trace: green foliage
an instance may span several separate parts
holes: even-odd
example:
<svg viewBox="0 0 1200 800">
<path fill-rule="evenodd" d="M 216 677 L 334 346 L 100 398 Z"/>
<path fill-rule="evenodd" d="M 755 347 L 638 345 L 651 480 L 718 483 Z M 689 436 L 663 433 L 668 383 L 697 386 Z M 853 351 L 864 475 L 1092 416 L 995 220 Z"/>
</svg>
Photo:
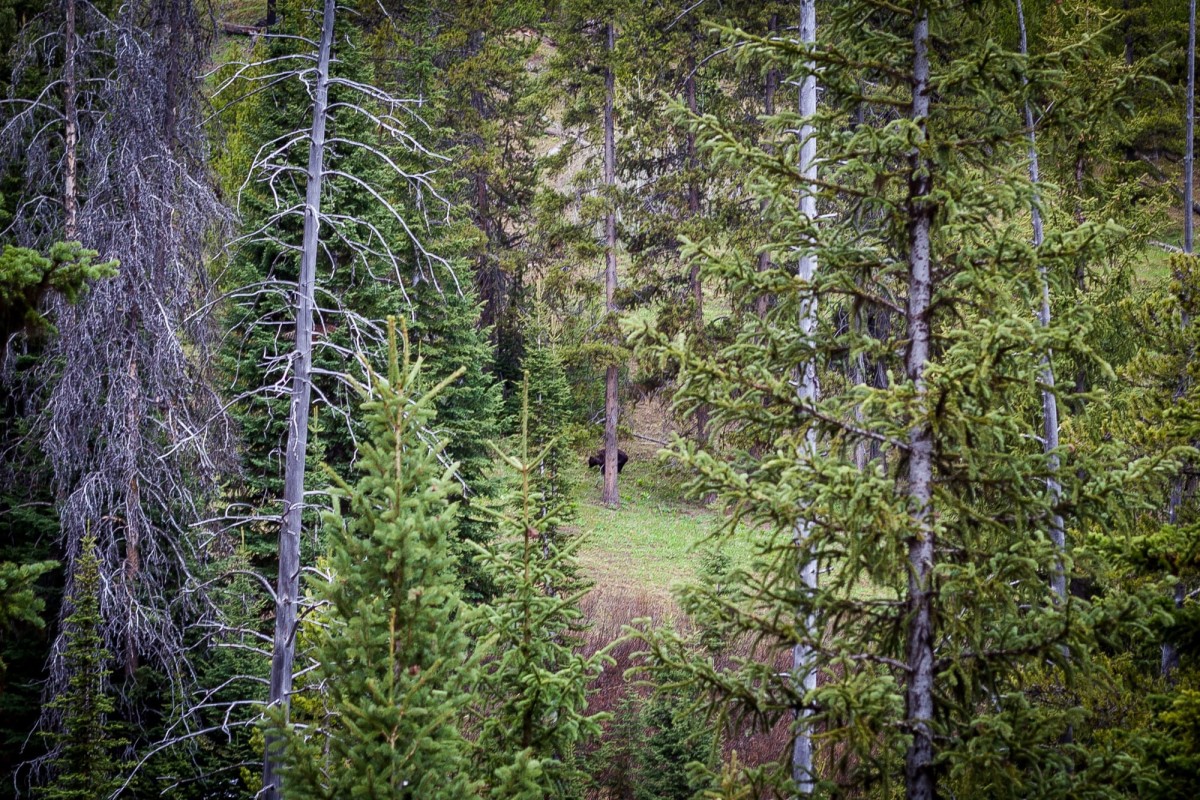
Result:
<svg viewBox="0 0 1200 800">
<path fill-rule="evenodd" d="M 578 787 L 585 776 L 576 765 L 576 748 L 599 733 L 598 715 L 587 715 L 587 684 L 599 674 L 607 658 L 602 653 L 586 657 L 578 652 L 584 620 L 578 602 L 585 592 L 576 575 L 575 551 L 581 540 L 564 543 L 556 535 L 562 502 L 539 490 L 539 476 L 554 445 L 551 441 L 539 452 L 530 453 L 532 407 L 526 383 L 520 456 L 505 456 L 505 461 L 520 483 L 495 517 L 496 533 L 494 544 L 480 552 L 480 566 L 497 588 L 496 597 L 480 611 L 471 628 L 477 640 L 487 640 L 497 655 L 486 662 L 475 693 L 475 712 L 480 722 L 475 746 L 480 773 L 490 785 L 490 798 L 578 798 Z"/>
<path fill-rule="evenodd" d="M 57 567 L 57 562 L 45 561 L 29 564 L 18 564 L 10 562 L 0 562 L 0 628 L 10 628 L 20 623 L 31 625 L 40 628 L 45 626 L 40 614 L 44 611 L 44 600 L 35 594 L 34 584 L 39 578 Z M 0 661 L 0 675 L 2 673 L 4 662 Z"/>
<path fill-rule="evenodd" d="M 521 365 L 526 375 L 528 412 L 528 446 L 535 452 L 544 452 L 533 480 L 535 494 L 543 498 L 542 502 L 557 509 L 557 522 L 547 528 L 547 535 L 554 539 L 560 535 L 562 525 L 574 519 L 575 510 L 571 501 L 574 489 L 568 462 L 576 456 L 565 440 L 573 409 L 571 392 L 566 373 L 556 348 L 548 341 L 549 335 L 534 322 L 528 326 L 525 350 Z M 521 419 L 527 418 L 523 411 Z"/>
<path fill-rule="evenodd" d="M 454 547 L 465 586 L 465 598 L 473 603 L 487 598 L 496 590 L 473 565 L 474 545 L 486 542 L 490 534 L 477 509 L 494 494 L 495 488 L 491 474 L 492 460 L 487 443 L 499 435 L 502 404 L 501 386 L 491 374 L 492 352 L 485 335 L 478 327 L 479 311 L 468 286 L 461 295 L 447 281 L 439 285 L 426 280 L 412 291 L 413 308 L 408 334 L 412 346 L 424 365 L 421 378 L 429 384 L 439 383 L 456 374 L 435 399 L 437 436 L 445 445 L 445 454 L 457 464 L 455 484 L 450 487 L 461 506 Z"/>
<path fill-rule="evenodd" d="M 1138 460 L 1117 445 L 1044 453 L 1039 443 L 1041 358 L 1051 352 L 1088 361 L 1104 372 L 1093 347 L 1094 309 L 1083 299 L 1043 328 L 1034 317 L 1042 274 L 1067 275 L 1080 260 L 1101 259 L 1123 232 L 1110 222 L 1071 222 L 1051 228 L 1041 249 L 1029 244 L 1028 210 L 1038 197 L 1025 172 L 1026 133 L 1017 110 L 1041 97 L 1054 97 L 1053 125 L 1075 124 L 1084 100 L 1063 89 L 1064 76 L 1093 51 L 1095 41 L 1025 59 L 1005 47 L 994 24 L 1001 4 L 913 3 L 903 8 L 851 1 L 822 10 L 818 48 L 730 31 L 744 63 L 767 61 L 794 83 L 816 69 L 824 94 L 818 114 L 804 121 L 788 111 L 767 121 L 768 140 L 751 142 L 713 115 L 694 119 L 716 163 L 738 174 L 762 206 L 770 233 L 769 266 L 713 237 L 689 250 L 710 279 L 730 285 L 732 307 L 770 306 L 763 318 L 744 316 L 714 354 L 643 325 L 634 333 L 647 356 L 681 365 L 676 403 L 685 414 L 709 403 L 715 424 L 737 431 L 743 446 L 728 454 L 676 441 L 672 453 L 691 471 L 693 495 L 715 494 L 731 513 L 712 543 L 750 542 L 755 554 L 719 584 L 699 584 L 680 595 L 684 609 L 701 628 L 759 643 L 759 650 L 721 669 L 670 632 L 644 634 L 655 667 L 697 691 L 713 713 L 734 724 L 752 719 L 770 727 L 807 709 L 792 734 L 818 729 L 823 765 L 818 795 L 852 790 L 898 793 L 913 720 L 905 699 L 916 674 L 910 642 L 921 602 L 931 603 L 933 735 L 938 793 L 959 796 L 1026 797 L 1115 795 L 1129 761 L 1109 761 L 1091 738 L 1066 743 L 1067 732 L 1089 724 L 1083 711 L 1049 702 L 1027 690 L 1027 671 L 1050 663 L 1063 686 L 1105 680 L 1104 650 L 1124 635 L 1147 635 L 1151 612 L 1142 596 L 1113 587 L 1103 597 L 1056 599 L 1047 584 L 1057 558 L 1048 529 L 1053 513 L 1064 516 L 1072 549 L 1062 560 L 1070 576 L 1095 557 L 1083 540 L 1094 527 L 1115 528 L 1149 477 L 1166 468 L 1159 456 Z M 930 351 L 918 382 L 908 364 L 910 303 L 921 302 L 911 237 L 924 218 L 930 227 L 931 268 Z M 914 23 L 927 12 L 933 42 L 929 119 L 910 120 Z M 927 429 L 934 454 L 929 528 L 910 489 L 911 436 Z M 821 181 L 812 187 L 798 171 L 795 132 L 805 123 L 814 125 Z M 787 749 L 776 763 L 743 774 L 785 793 L 794 792 Z M 917 587 L 910 562 L 916 541 L 933 542 L 929 589 Z M 811 692 L 780 662 L 807 650 L 820 681 Z M 796 392 L 796 369 L 811 364 L 819 377 L 821 397 L 809 400 Z M 853 377 L 859 360 L 876 361 L 885 379 L 869 385 Z M 819 267 L 811 281 L 795 277 L 796 254 L 815 253 Z M 814 192 L 824 218 L 814 221 L 797 209 L 796 196 Z M 846 128 L 846 116 L 862 108 L 884 121 Z M 815 562 L 821 576 L 815 589 L 800 581 L 801 566 Z M 820 311 L 812 331 L 797 323 L 815 302 Z M 1052 474 L 1063 483 L 1061 503 L 1045 487 Z"/>
<path fill-rule="evenodd" d="M 1167 707 L 1159 713 L 1151 726 L 1150 762 L 1160 770 L 1162 785 L 1144 796 L 1159 798 L 1193 798 L 1200 789 L 1200 690 L 1194 671 L 1185 676 L 1167 697 Z"/>
<path fill-rule="evenodd" d="M 74 303 L 87 289 L 87 282 L 116 275 L 116 261 L 93 264 L 98 252 L 85 249 L 77 242 L 60 242 L 53 245 L 45 256 L 33 250 L 6 244 L 0 254 L 0 338 L 5 340 L 12 334 L 22 329 L 34 332 L 52 331 L 52 325 L 40 312 L 40 300 L 50 291 L 62 294 L 67 302 Z"/>
<path fill-rule="evenodd" d="M 689 800 L 711 785 L 711 771 L 719 762 L 721 738 L 703 714 L 697 713 L 696 694 L 672 683 L 669 678 L 646 696 L 634 691 L 622 698 L 603 746 L 589 760 L 594 784 L 612 796 L 640 800 Z"/>
<path fill-rule="evenodd" d="M 368 436 L 361 442 L 358 465 L 360 479 L 353 487 L 334 475 L 334 508 L 323 517 L 328 545 L 327 576 L 310 584 L 312 595 L 324 606 L 303 632 L 316 666 L 310 683 L 322 691 L 306 720 L 273 719 L 272 728 L 282 734 L 284 791 L 289 798 L 335 798 L 379 796 L 436 800 L 468 797 L 472 791 L 466 742 L 458 731 L 475 668 L 464 632 L 465 609 L 458 590 L 450 548 L 456 508 L 449 500 L 453 476 L 437 462 L 441 446 L 430 432 L 437 394 L 461 373 L 422 393 L 421 363 L 410 361 L 406 342 L 403 357 L 397 355 L 394 332 L 387 376 L 370 372 L 362 410 Z"/>
<path fill-rule="evenodd" d="M 114 733 L 107 717 L 113 710 L 113 699 L 107 694 L 109 653 L 103 647 L 99 602 L 100 584 L 99 563 L 95 554 L 96 540 L 90 536 L 81 540 L 81 551 L 76 559 L 68 595 L 71 611 L 64 621 L 65 652 L 64 665 L 70 677 L 65 691 L 50 702 L 47 707 L 62 717 L 59 731 L 48 736 L 52 744 L 51 782 L 38 793 L 47 800 L 99 800 L 109 795 L 116 787 L 117 764 L 112 751 L 124 743 Z"/>
</svg>

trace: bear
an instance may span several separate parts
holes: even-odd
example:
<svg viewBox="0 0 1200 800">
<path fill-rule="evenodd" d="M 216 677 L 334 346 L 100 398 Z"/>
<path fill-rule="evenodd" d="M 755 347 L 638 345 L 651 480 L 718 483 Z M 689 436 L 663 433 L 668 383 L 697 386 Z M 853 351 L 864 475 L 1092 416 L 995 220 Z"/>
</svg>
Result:
<svg viewBox="0 0 1200 800">
<path fill-rule="evenodd" d="M 605 454 L 603 448 L 588 458 L 588 468 L 599 467 L 602 475 L 604 474 L 604 470 Z M 617 472 L 620 473 L 628 459 L 626 452 L 618 448 L 617 453 Z"/>
</svg>

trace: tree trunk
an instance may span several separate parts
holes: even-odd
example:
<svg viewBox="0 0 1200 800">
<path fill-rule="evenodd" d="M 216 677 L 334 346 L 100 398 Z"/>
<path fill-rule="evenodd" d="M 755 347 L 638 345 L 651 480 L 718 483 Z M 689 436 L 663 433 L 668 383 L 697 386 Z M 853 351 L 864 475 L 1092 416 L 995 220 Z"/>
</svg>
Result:
<svg viewBox="0 0 1200 800">
<path fill-rule="evenodd" d="M 1130 8 L 1130 4 L 1129 0 L 1125 0 L 1122 4 L 1122 9 L 1126 14 L 1123 26 L 1124 61 L 1126 66 L 1132 66 L 1134 62 L 1134 43 L 1133 39 L 1132 26 L 1128 16 Z"/>
<path fill-rule="evenodd" d="M 279 544 L 279 569 L 276 593 L 276 617 L 270 678 L 269 707 L 282 706 L 286 718 L 292 685 L 300 566 L 299 549 L 304 496 L 304 484 L 311 391 L 311 360 L 316 267 L 330 61 L 336 0 L 325 0 L 310 140 L 301 264 L 296 296 L 295 350 L 292 361 L 293 375 L 285 469 L 283 515 Z M 280 796 L 278 737 L 267 736 L 265 749 L 263 789 L 266 800 L 277 800 Z"/>
<path fill-rule="evenodd" d="M 78 236 L 78 203 L 77 170 L 78 128 L 76 69 L 76 0 L 66 0 L 66 10 L 63 77 L 64 135 L 65 164 L 63 194 L 65 218 L 64 227 L 64 238 L 69 241 L 76 241 Z"/>
<path fill-rule="evenodd" d="M 697 181 L 698 162 L 696 148 L 696 139 L 694 131 L 689 127 L 686 136 L 686 158 L 687 168 L 690 172 L 687 191 L 689 220 L 695 220 L 700 214 L 700 188 Z M 689 286 L 693 303 L 693 324 L 697 341 L 703 341 L 705 332 L 704 323 L 704 297 L 699 263 L 692 263 L 689 274 Z M 685 63 L 687 72 L 684 85 L 685 103 L 691 115 L 698 114 L 695 73 L 696 67 L 694 55 L 689 54 Z M 709 413 L 709 407 L 702 403 L 695 411 L 696 441 L 701 444 L 706 443 Z"/>
<path fill-rule="evenodd" d="M 1187 65 L 1187 83 L 1185 111 L 1184 208 L 1184 251 L 1189 257 L 1194 251 L 1194 221 L 1192 213 L 1188 213 L 1194 202 L 1194 183 L 1193 178 L 1194 160 L 1195 73 L 1196 21 L 1196 0 L 1189 0 L 1189 19 Z M 1171 525 L 1176 523 L 1183 498 L 1185 478 L 1182 474 L 1174 477 L 1168 501 L 1168 518 Z M 1164 641 L 1161 650 L 1161 675 L 1170 680 L 1180 663 L 1178 650 L 1174 642 Z M 1182 398 L 1188 378 L 1191 357 L 1190 346 L 1185 356 L 1178 387 L 1175 393 L 1176 400 Z M 1185 592 L 1182 582 L 1176 584 L 1173 597 L 1176 608 L 1182 608 Z M 1187 303 L 1181 303 L 1181 325 L 1185 331 L 1190 325 L 1190 316 Z"/>
<path fill-rule="evenodd" d="M 767 72 L 765 81 L 764 94 L 764 113 L 767 117 L 774 115 L 775 111 L 774 97 L 779 84 L 779 71 L 772 66 Z M 756 298 L 756 313 L 760 318 L 764 318 L 770 306 L 770 298 L 763 293 Z M 758 272 L 765 272 L 770 266 L 770 255 L 765 251 L 758 255 Z M 778 17 L 775 13 L 769 17 L 768 28 L 768 36 L 773 39 L 778 31 Z M 765 212 L 767 204 L 764 200 L 760 205 L 760 210 Z"/>
<path fill-rule="evenodd" d="M 905 208 L 908 219 L 908 298 L 906 317 L 910 342 L 906 359 L 906 378 L 912 383 L 914 392 L 914 418 L 910 429 L 907 490 L 914 531 L 908 543 L 909 566 L 906 657 L 907 663 L 905 724 L 912 737 L 905 756 L 906 797 L 910 800 L 932 800 L 935 796 L 934 749 L 931 728 L 934 710 L 933 573 L 935 558 L 934 525 L 932 517 L 933 457 L 933 433 L 928 417 L 928 388 L 923 375 L 929 360 L 932 284 L 930 228 L 934 209 L 930 200 L 932 167 L 917 148 L 910 153 L 908 195 Z M 919 141 L 926 139 L 930 104 L 929 23 L 927 10 L 921 6 L 914 27 L 913 95 L 910 118 L 919 132 Z"/>
<path fill-rule="evenodd" d="M 1043 354 L 1041 378 L 1044 387 L 1042 391 L 1044 447 L 1049 475 L 1046 481 L 1052 507 L 1056 509 L 1061 499 L 1061 487 L 1057 477 L 1059 459 L 1056 453 L 1059 445 L 1059 431 L 1057 398 L 1054 391 L 1055 377 L 1052 360 L 1052 352 Z M 1029 176 L 1034 189 L 1034 201 L 1031 207 L 1034 247 L 1040 249 L 1044 241 L 1043 225 L 1038 200 L 1040 173 L 1032 106 L 1026 101 L 1024 111 L 1029 147 Z M 1050 537 L 1057 552 L 1055 569 L 1051 579 L 1051 587 L 1059 602 L 1066 601 L 1066 581 L 1062 556 L 1065 551 L 1065 530 L 1061 515 L 1055 509 L 1050 517 Z M 1051 320 L 1049 277 L 1043 264 L 1038 266 L 1041 283 L 1041 304 L 1038 321 L 1043 328 L 1049 327 Z M 1023 56 L 1028 57 L 1027 35 L 1022 0 L 1016 0 L 1020 50 Z M 1028 84 L 1028 78 L 1023 78 L 1023 83 Z"/>
<path fill-rule="evenodd" d="M 615 78 L 612 64 L 608 63 L 605 68 L 604 131 L 604 151 L 603 182 L 610 193 L 608 210 L 605 219 L 606 268 L 605 273 L 605 292 L 606 310 L 609 315 L 616 314 L 615 293 L 617 284 L 616 261 L 616 216 L 611 197 L 615 184 L 615 150 L 614 105 Z M 613 509 L 619 505 L 618 484 L 617 426 L 619 413 L 618 386 L 619 367 L 615 364 L 609 364 L 606 373 L 604 449 L 605 455 L 602 502 Z M 610 21 L 606 26 L 606 51 L 611 61 L 615 46 L 615 28 Z"/>
<path fill-rule="evenodd" d="M 817 90 L 814 61 L 809 61 L 800 87 L 799 110 L 801 118 L 799 171 L 808 185 L 801 189 L 800 212 L 809 220 L 816 220 L 816 141 L 812 120 L 817 110 Z M 796 792 L 802 796 L 813 793 L 815 781 L 813 744 L 807 718 L 811 716 L 810 708 L 802 704 L 796 710 L 796 726 L 792 758 L 792 777 Z M 802 643 L 793 648 L 792 680 L 803 686 L 806 695 L 817 688 L 812 648 Z M 811 359 L 799 366 L 799 395 L 806 404 L 814 404 L 820 396 L 816 360 Z M 816 27 L 815 0 L 800 0 L 800 42 L 814 48 Z M 802 336 L 811 344 L 817 325 L 817 299 L 815 294 L 801 302 L 799 324 Z M 815 252 L 808 250 L 801 255 L 798 266 L 798 276 L 804 286 L 811 287 L 818 266 Z M 814 592 L 817 585 L 818 565 L 814 559 L 803 563 L 800 569 L 801 584 L 808 593 Z M 807 433 L 805 447 L 800 457 L 808 460 L 816 456 L 816 428 L 810 427 Z M 795 533 L 797 545 L 801 545 L 811 534 L 811 522 L 804 521 L 797 525 Z M 810 613 L 802 624 L 805 636 L 816 636 L 814 617 Z"/>
<path fill-rule="evenodd" d="M 141 386 L 136 355 L 132 355 L 129 363 L 130 399 L 126 423 L 126 431 L 130 438 L 128 458 L 127 491 L 124 504 L 125 526 L 125 560 L 123 574 L 124 587 L 127 594 L 128 606 L 131 610 L 136 608 L 135 598 L 141 565 L 140 557 L 142 508 L 138 467 L 141 450 L 141 421 L 138 417 L 142 406 L 139 397 Z M 126 678 L 133 678 L 139 665 L 136 630 L 137 616 L 131 613 L 126 621 L 124 668 Z M 131 338 L 136 337 L 136 314 L 131 314 L 127 323 L 132 330 Z"/>
</svg>

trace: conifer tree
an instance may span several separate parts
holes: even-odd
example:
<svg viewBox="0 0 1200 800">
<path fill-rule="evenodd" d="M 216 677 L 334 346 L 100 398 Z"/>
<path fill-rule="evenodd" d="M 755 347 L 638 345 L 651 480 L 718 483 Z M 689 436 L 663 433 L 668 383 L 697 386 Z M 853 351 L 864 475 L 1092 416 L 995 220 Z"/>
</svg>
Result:
<svg viewBox="0 0 1200 800">
<path fill-rule="evenodd" d="M 464 582 L 464 598 L 473 603 L 490 597 L 495 589 L 474 564 L 475 545 L 486 543 L 491 534 L 477 507 L 485 505 L 495 492 L 491 454 L 486 443 L 499 435 L 502 409 L 502 386 L 493 374 L 494 355 L 485 330 L 479 329 L 480 311 L 472 286 L 438 285 L 426 279 L 408 292 L 412 301 L 408 331 L 411 346 L 424 365 L 424 379 L 435 384 L 456 371 L 462 374 L 440 392 L 434 402 L 437 412 L 435 431 L 445 446 L 445 456 L 457 465 L 454 485 L 460 510 L 453 546 Z"/>
<path fill-rule="evenodd" d="M 99 562 L 95 554 L 96 539 L 90 536 L 81 540 L 81 552 L 76 559 L 69 592 L 70 612 L 65 619 L 65 644 L 64 659 L 70 678 L 64 692 L 49 703 L 48 708 L 61 718 L 60 732 L 48 736 L 52 743 L 51 782 L 39 792 L 39 796 L 51 800 L 96 800 L 107 796 L 114 789 L 117 765 L 113 751 L 123 743 L 112 733 L 107 717 L 114 709 L 113 699 L 107 694 L 110 656 L 104 646 L 99 602 L 100 590 Z"/>
<path fill-rule="evenodd" d="M 481 564 L 497 586 L 497 595 L 472 624 L 477 640 L 493 640 L 497 656 L 487 661 L 475 692 L 475 712 L 480 720 L 476 748 L 481 775 L 490 785 L 490 798 L 576 798 L 584 775 L 575 764 L 576 748 L 600 731 L 596 715 L 587 715 L 586 686 L 599 674 L 606 659 L 603 655 L 582 656 L 577 650 L 584 619 L 578 602 L 586 589 L 577 586 L 575 552 L 580 540 L 562 544 L 554 536 L 563 502 L 539 490 L 539 475 L 555 443 L 549 441 L 541 452 L 532 452 L 530 380 L 527 376 L 524 392 L 520 456 L 504 456 L 520 484 L 496 517 L 498 531 L 493 545 L 481 553 Z"/>
<path fill-rule="evenodd" d="M 527 306 L 528 265 L 531 257 L 528 239 L 534 211 L 533 198 L 541 178 L 535 141 L 544 134 L 546 106 L 552 101 L 548 94 L 535 92 L 536 79 L 529 65 L 541 45 L 547 5 L 541 2 L 486 0 L 432 0 L 431 15 L 437 20 L 433 80 L 437 93 L 437 123 L 445 141 L 443 149 L 452 159 L 452 178 L 448 181 L 474 229 L 472 239 L 461 249 L 469 264 L 481 305 L 480 327 L 487 332 L 496 353 L 495 373 L 505 382 L 505 396 L 519 403 L 521 375 L 519 361 L 526 335 L 519 322 Z"/>
<path fill-rule="evenodd" d="M 532 319 L 527 324 L 527 336 L 521 365 L 528 378 L 529 394 L 529 445 L 536 452 L 543 452 L 534 481 L 536 494 L 542 497 L 543 516 L 548 515 L 551 508 L 556 508 L 556 522 L 548 526 L 547 537 L 557 542 L 562 523 L 570 522 L 574 515 L 572 496 L 573 485 L 568 464 L 575 453 L 564 439 L 572 412 L 572 397 L 565 370 L 549 332 L 540 320 Z"/>
<path fill-rule="evenodd" d="M 539 200 L 541 248 L 554 260 L 602 259 L 603 270 L 587 294 L 593 313 L 574 323 L 594 328 L 578 338 L 592 340 L 580 347 L 579 360 L 587 360 L 597 373 L 603 371 L 603 441 L 604 457 L 602 501 L 613 508 L 619 504 L 617 461 L 618 427 L 620 408 L 620 374 L 628 353 L 620 344 L 617 323 L 619 307 L 617 200 L 618 79 L 620 53 L 617 48 L 619 33 L 633 7 L 623 0 L 575 0 L 557 7 L 547 30 L 558 46 L 544 77 L 550 90 L 560 94 L 565 86 L 568 96 L 561 118 L 562 132 L 567 141 L 546 159 L 548 170 L 575 168 L 576 195 L 590 194 L 577 215 L 578 222 L 565 225 L 561 217 L 573 198 L 557 191 L 543 192 Z"/>
<path fill-rule="evenodd" d="M 881 3 L 863 0 L 832 6 L 816 46 L 739 33 L 744 59 L 767 58 L 796 84 L 817 73 L 826 92 L 823 106 L 800 117 L 787 111 L 769 122 L 776 136 L 811 125 L 815 135 L 802 142 L 777 138 L 771 151 L 730 133 L 712 116 L 698 121 L 716 158 L 747 174 L 747 185 L 764 200 L 771 266 L 707 241 L 692 249 L 704 269 L 730 282 L 734 304 L 749 308 L 764 294 L 774 299 L 764 318 L 745 316 L 733 342 L 708 359 L 645 328 L 636 334 L 648 351 L 682 364 L 678 401 L 686 411 L 709 402 L 716 424 L 739 424 L 750 441 L 773 442 L 770 452 L 739 451 L 727 459 L 679 441 L 673 449 L 695 472 L 694 493 L 714 492 L 733 512 L 718 536 L 743 536 L 757 554 L 721 591 L 701 585 L 683 595 L 684 608 L 706 628 L 763 642 L 767 652 L 725 671 L 690 656 L 686 644 L 668 633 L 647 635 L 652 664 L 665 671 L 686 669 L 691 683 L 712 692 L 712 712 L 769 724 L 795 718 L 794 735 L 821 729 L 829 743 L 814 787 L 792 772 L 789 751 L 774 766 L 742 774 L 742 780 L 771 781 L 779 792 L 822 794 L 870 784 L 918 800 L 950 795 L 1037 796 L 1098 789 L 1110 779 L 1083 748 L 1060 741 L 1079 713 L 1050 707 L 1022 689 L 1025 672 L 1070 655 L 1075 676 L 1094 671 L 1096 638 L 1136 602 L 1059 597 L 1048 584 L 1057 556 L 1051 532 L 1056 513 L 1075 534 L 1114 519 L 1122 487 L 1151 468 L 1150 462 L 1121 462 L 1113 450 L 1045 453 L 1039 443 L 1042 355 L 1050 349 L 1087 356 L 1092 309 L 1084 305 L 1039 324 L 1041 274 L 1058 275 L 1083 257 L 1098 257 L 1117 231 L 1095 222 L 1053 231 L 1037 249 L 1027 239 L 1027 213 L 1036 192 L 1026 173 L 1027 131 L 1020 110 L 1025 99 L 1061 85 L 1062 74 L 1088 45 L 1023 60 L 994 34 L 997 4 Z M 841 305 L 893 314 L 894 329 L 879 337 L 842 323 L 835 311 Z M 893 377 L 885 386 L 850 385 L 841 366 L 861 354 L 882 361 Z M 777 667 L 779 650 L 805 649 L 820 680 L 808 686 Z M 892 109 L 893 121 L 880 128 L 844 125 L 847 112 L 861 103 Z M 811 365 L 821 380 L 822 393 L 796 392 L 795 365 Z M 798 148 L 815 141 L 821 180 L 797 167 Z M 1059 121 L 1086 118 L 1079 97 L 1059 97 Z M 831 213 L 819 221 L 795 200 L 814 195 Z M 795 257 L 819 257 L 821 270 L 795 276 Z M 811 328 L 795 324 L 814 305 L 824 309 Z M 880 456 L 863 467 L 857 452 L 874 444 Z M 819 587 L 802 576 L 813 561 L 823 574 Z M 1062 495 L 1047 491 L 1045 480 L 1057 473 Z M 1070 553 L 1061 555 L 1066 575 L 1074 569 Z"/>
<path fill-rule="evenodd" d="M 473 668 L 464 631 L 464 613 L 450 550 L 456 510 L 450 499 L 453 473 L 439 464 L 441 445 L 431 433 L 437 394 L 462 374 L 457 372 L 422 393 L 421 361 L 410 361 L 407 342 L 399 354 L 393 328 L 387 375 L 367 371 L 370 385 L 362 388 L 366 430 L 358 461 L 359 480 L 352 486 L 334 475 L 334 508 L 323 516 L 328 545 L 327 573 L 310 587 L 323 606 L 306 632 L 315 666 L 310 683 L 322 693 L 310 718 L 288 722 L 276 713 L 273 724 L 283 737 L 281 752 L 283 796 L 293 798 L 377 797 L 456 800 L 472 795 L 466 743 L 457 729 L 468 700 Z"/>
</svg>

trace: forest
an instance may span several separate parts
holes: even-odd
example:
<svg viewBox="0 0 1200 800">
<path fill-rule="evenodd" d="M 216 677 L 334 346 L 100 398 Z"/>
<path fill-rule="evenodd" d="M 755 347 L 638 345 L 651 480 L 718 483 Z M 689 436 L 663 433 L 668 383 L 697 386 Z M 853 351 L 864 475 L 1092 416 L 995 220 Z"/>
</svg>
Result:
<svg viewBox="0 0 1200 800">
<path fill-rule="evenodd" d="M 651 800 L 1030 798 L 1192 800 L 1200 793 L 1200 326 L 1200 262 L 1194 252 L 1195 0 L 0 0 L 0 799 L 99 800 L 109 798 Z"/>
</svg>

